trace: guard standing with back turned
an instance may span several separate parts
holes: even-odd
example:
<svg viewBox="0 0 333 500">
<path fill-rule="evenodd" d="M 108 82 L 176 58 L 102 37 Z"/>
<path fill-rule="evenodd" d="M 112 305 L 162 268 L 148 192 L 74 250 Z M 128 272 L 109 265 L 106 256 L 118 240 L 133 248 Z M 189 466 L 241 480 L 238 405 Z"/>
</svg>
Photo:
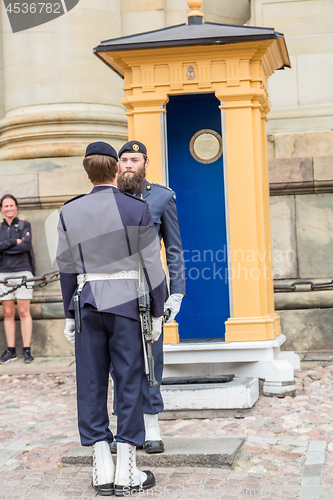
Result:
<svg viewBox="0 0 333 500">
<path fill-rule="evenodd" d="M 132 492 L 152 487 L 156 481 L 151 471 L 140 471 L 136 466 L 136 447 L 144 444 L 144 425 L 142 400 L 143 354 L 138 305 L 138 279 L 139 267 L 143 271 L 150 294 L 153 339 L 157 339 L 161 331 L 164 297 L 164 273 L 160 259 L 160 244 L 147 203 L 132 196 L 120 193 L 116 186 L 116 174 L 118 170 L 117 154 L 113 147 L 103 142 L 94 142 L 87 147 L 83 165 L 94 188 L 89 194 L 75 198 L 66 203 L 61 211 L 58 228 L 59 238 L 57 256 L 66 320 L 65 336 L 75 344 L 77 386 L 78 425 L 82 446 L 93 446 L 93 485 L 100 495 L 128 496 Z M 118 390 L 118 412 L 117 433 L 118 451 L 115 471 L 109 446 L 114 438 L 109 428 L 107 401 L 110 361 L 112 363 Z"/>
<path fill-rule="evenodd" d="M 176 196 L 173 190 L 164 186 L 147 182 L 146 177 L 146 170 L 149 165 L 146 146 L 138 141 L 130 141 L 123 145 L 119 152 L 119 172 L 117 181 L 120 192 L 132 194 L 147 201 L 160 240 L 164 242 L 169 280 L 169 291 L 165 290 L 165 301 L 164 309 L 167 318 L 165 322 L 171 322 L 179 311 L 182 299 L 185 295 L 185 279 L 183 251 L 178 222 L 176 204 Z M 146 379 L 143 380 L 143 399 L 145 430 L 145 453 L 162 453 L 164 449 L 164 444 L 161 438 L 157 415 L 163 410 L 163 402 L 160 390 L 163 370 L 163 334 L 158 341 L 153 343 L 152 348 L 155 364 L 155 376 L 159 386 L 150 389 Z M 111 444 L 112 451 L 116 452 L 117 448 L 116 441 Z"/>
</svg>

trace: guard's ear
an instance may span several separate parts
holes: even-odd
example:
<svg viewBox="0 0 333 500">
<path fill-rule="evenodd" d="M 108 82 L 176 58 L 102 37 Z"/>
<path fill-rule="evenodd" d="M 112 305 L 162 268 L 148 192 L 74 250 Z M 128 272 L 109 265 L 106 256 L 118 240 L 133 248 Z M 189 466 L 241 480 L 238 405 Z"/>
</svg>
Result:
<svg viewBox="0 0 333 500">
<path fill-rule="evenodd" d="M 148 168 L 150 161 L 148 157 L 145 163 L 145 168 Z"/>
<path fill-rule="evenodd" d="M 119 172 L 119 162 L 117 162 L 117 167 L 116 174 L 120 173 Z"/>
</svg>

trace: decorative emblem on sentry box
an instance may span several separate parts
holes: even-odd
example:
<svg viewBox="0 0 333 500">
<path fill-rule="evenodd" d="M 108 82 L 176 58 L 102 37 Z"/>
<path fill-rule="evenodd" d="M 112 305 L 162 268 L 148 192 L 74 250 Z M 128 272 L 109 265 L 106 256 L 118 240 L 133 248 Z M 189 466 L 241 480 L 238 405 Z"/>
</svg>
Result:
<svg viewBox="0 0 333 500">
<path fill-rule="evenodd" d="M 139 149 L 139 145 L 137 144 L 133 144 L 132 148 L 134 151 L 138 151 Z"/>
<path fill-rule="evenodd" d="M 187 69 L 187 71 L 186 75 L 188 80 L 194 80 L 195 78 L 195 71 L 193 66 L 189 66 Z"/>
</svg>

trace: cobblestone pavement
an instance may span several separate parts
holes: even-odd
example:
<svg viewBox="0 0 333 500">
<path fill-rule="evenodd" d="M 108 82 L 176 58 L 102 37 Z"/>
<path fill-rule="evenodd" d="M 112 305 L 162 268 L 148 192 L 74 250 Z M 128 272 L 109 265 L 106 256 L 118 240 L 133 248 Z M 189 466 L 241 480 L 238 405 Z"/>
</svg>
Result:
<svg viewBox="0 0 333 500">
<path fill-rule="evenodd" d="M 186 467 L 153 469 L 157 483 L 154 489 L 132 496 L 139 499 L 143 498 L 219 500 L 252 498 L 259 499 L 282 499 L 286 500 L 307 499 L 333 500 L 333 444 L 332 440 L 333 424 L 333 366 L 317 367 L 297 373 L 297 394 L 295 398 L 287 397 L 283 399 L 260 397 L 250 414 L 242 418 L 227 417 L 223 418 L 161 421 L 161 428 L 164 436 L 223 436 L 244 436 L 246 440 L 232 469 L 196 468 Z M 0 393 L 1 403 L 0 426 L 0 498 L 12 500 L 54 500 L 72 498 L 89 500 L 97 496 L 90 485 L 91 467 L 61 466 L 61 458 L 64 453 L 79 442 L 76 422 L 75 373 L 11 374 L 0 372 Z M 111 427 L 116 423 L 112 416 Z"/>
</svg>

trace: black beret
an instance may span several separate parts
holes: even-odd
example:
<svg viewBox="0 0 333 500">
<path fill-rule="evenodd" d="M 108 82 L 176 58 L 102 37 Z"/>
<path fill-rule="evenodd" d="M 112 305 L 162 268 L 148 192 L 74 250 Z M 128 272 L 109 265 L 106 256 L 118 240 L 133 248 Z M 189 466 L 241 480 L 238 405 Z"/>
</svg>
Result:
<svg viewBox="0 0 333 500">
<path fill-rule="evenodd" d="M 88 156 L 97 154 L 98 155 L 104 155 L 112 157 L 118 162 L 118 158 L 116 150 L 110 145 L 107 143 L 100 141 L 98 142 L 94 142 L 88 145 L 86 149 L 85 156 L 86 157 Z"/>
<path fill-rule="evenodd" d="M 142 143 L 138 141 L 130 141 L 125 144 L 122 147 L 118 154 L 120 158 L 124 152 L 139 153 L 137 152 L 147 155 L 147 151 L 146 146 Z"/>
</svg>

